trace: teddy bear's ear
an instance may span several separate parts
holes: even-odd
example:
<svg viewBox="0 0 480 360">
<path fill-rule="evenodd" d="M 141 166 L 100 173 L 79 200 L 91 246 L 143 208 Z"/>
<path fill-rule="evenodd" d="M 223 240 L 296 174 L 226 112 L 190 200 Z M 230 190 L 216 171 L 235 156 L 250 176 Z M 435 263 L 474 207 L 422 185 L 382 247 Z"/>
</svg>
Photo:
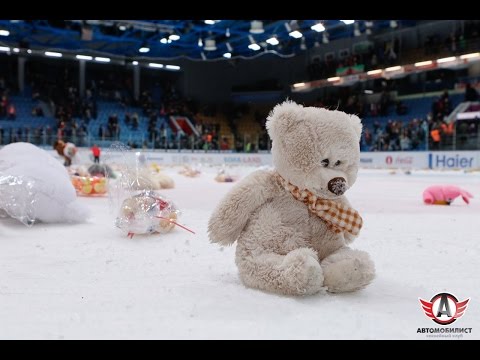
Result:
<svg viewBox="0 0 480 360">
<path fill-rule="evenodd" d="M 352 124 L 352 126 L 359 140 L 360 140 L 362 131 L 362 125 L 361 121 L 359 117 L 355 115 L 350 115 L 350 119 Z"/>
<path fill-rule="evenodd" d="M 302 120 L 302 115 L 303 106 L 296 103 L 290 100 L 286 100 L 286 101 L 282 103 L 275 106 L 267 118 L 266 127 L 270 137 L 272 140 L 280 134 L 287 132 L 292 125 L 297 124 Z"/>
</svg>

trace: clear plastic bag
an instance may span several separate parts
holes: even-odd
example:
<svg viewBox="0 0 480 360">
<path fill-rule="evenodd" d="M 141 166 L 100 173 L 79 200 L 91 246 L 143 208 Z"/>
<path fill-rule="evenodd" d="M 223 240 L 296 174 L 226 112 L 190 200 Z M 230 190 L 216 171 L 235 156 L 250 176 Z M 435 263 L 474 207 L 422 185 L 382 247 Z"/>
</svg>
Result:
<svg viewBox="0 0 480 360">
<path fill-rule="evenodd" d="M 219 170 L 217 173 L 216 177 L 215 175 L 215 180 L 218 182 L 233 182 L 237 180 L 239 175 L 233 174 L 231 169 L 227 169 L 225 165 L 223 165 Z"/>
<path fill-rule="evenodd" d="M 35 211 L 34 204 L 36 200 L 34 189 L 35 180 L 21 176 L 7 175 L 0 172 L 0 216 L 6 217 L 7 216 L 17 219 L 27 226 L 32 226 L 35 222 Z"/>
<path fill-rule="evenodd" d="M 145 175 L 144 169 L 148 165 L 144 153 L 131 151 L 128 147 L 120 143 L 114 143 L 107 152 L 106 157 L 118 164 L 117 175 L 117 179 L 108 178 L 110 208 L 113 212 L 115 217 L 114 225 L 132 237 L 137 234 L 169 233 L 176 225 L 190 231 L 176 222 L 180 214 L 180 212 L 173 202 L 162 195 L 151 187 L 150 181 Z"/>
</svg>

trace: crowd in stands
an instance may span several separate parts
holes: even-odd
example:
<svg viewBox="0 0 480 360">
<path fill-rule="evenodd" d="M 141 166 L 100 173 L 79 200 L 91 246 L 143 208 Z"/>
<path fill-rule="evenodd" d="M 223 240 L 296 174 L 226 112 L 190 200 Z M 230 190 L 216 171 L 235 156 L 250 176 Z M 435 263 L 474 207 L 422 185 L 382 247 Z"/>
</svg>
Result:
<svg viewBox="0 0 480 360">
<path fill-rule="evenodd" d="M 271 143 L 264 125 L 269 111 L 249 104 L 227 104 L 222 106 L 208 105 L 202 107 L 181 95 L 170 82 L 159 83 L 147 90 L 143 90 L 138 101 L 134 101 L 131 92 L 121 88 L 120 83 L 89 79 L 84 96 L 80 95 L 72 73 L 67 70 L 54 81 L 41 73 L 31 73 L 29 79 L 32 96 L 31 115 L 37 117 L 55 117 L 56 123 L 52 126 L 43 125 L 3 129 L 0 123 L 0 144 L 26 140 L 38 144 L 47 144 L 62 138 L 72 141 L 79 146 L 88 146 L 88 137 L 106 140 L 119 140 L 123 131 L 146 129 L 145 138 L 139 143 L 138 139 L 128 144 L 135 148 L 145 147 L 163 149 L 231 150 L 252 152 L 269 150 Z M 406 121 L 404 116 L 410 109 L 401 101 L 393 101 L 391 95 L 393 83 L 384 81 L 380 92 L 373 101 L 363 92 L 346 87 L 339 89 L 337 93 L 318 98 L 312 105 L 334 109 L 356 114 L 363 119 L 371 119 L 364 129 L 361 142 L 362 150 L 373 151 L 385 151 L 439 149 L 445 144 L 451 143 L 455 131 L 453 123 L 448 123 L 446 119 L 454 107 L 446 91 L 433 102 L 430 114 L 420 117 L 416 115 Z M 98 133 L 89 134 L 89 123 L 99 115 L 98 99 L 115 101 L 125 110 L 109 114 L 107 122 L 98 126 Z M 15 106 L 10 100 L 10 91 L 4 78 L 0 76 L 0 120 L 15 119 Z M 173 132 L 169 120 L 170 115 L 185 115 L 192 121 L 199 136 L 185 134 L 182 130 Z M 239 133 L 238 126 L 248 114 L 253 114 L 253 120 L 258 125 L 259 132 L 247 134 Z M 203 116 L 214 118 L 223 115 L 233 136 L 229 137 L 221 136 L 220 125 L 214 122 L 202 123 Z M 479 97 L 475 89 L 467 84 L 465 100 L 476 101 Z M 477 129 L 469 123 L 457 131 L 469 135 Z M 355 59 L 351 58 L 347 64 L 355 64 Z M 381 116 L 381 120 L 374 119 Z"/>
<path fill-rule="evenodd" d="M 338 69 L 346 67 L 352 67 L 356 65 L 364 65 L 364 71 L 400 64 L 402 61 L 401 53 L 413 49 L 405 49 L 400 47 L 400 42 L 396 38 L 391 40 L 372 43 L 362 52 L 352 54 L 347 53 L 342 57 L 335 57 L 334 55 L 326 56 L 322 59 L 315 55 L 307 67 L 308 79 L 310 81 L 329 78 L 336 75 Z M 445 37 L 435 34 L 428 36 L 425 41 L 422 50 L 425 55 L 433 55 L 441 53 L 461 54 L 467 50 L 468 42 L 480 39 L 480 22 L 476 21 L 466 21 L 463 31 L 460 27 L 454 32 Z"/>
</svg>

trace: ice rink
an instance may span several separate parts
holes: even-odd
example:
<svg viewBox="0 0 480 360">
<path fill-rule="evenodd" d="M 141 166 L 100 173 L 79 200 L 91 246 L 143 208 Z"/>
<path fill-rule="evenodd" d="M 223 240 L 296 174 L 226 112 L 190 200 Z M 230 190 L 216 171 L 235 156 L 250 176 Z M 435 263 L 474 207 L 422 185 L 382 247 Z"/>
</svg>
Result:
<svg viewBox="0 0 480 360">
<path fill-rule="evenodd" d="M 461 300 L 470 297 L 472 301 L 464 315 L 451 326 L 472 327 L 472 334 L 463 335 L 463 339 L 480 339 L 480 173 L 457 171 L 417 171 L 407 174 L 400 170 L 361 170 L 356 184 L 346 195 L 364 218 L 364 228 L 352 247 L 368 251 L 376 264 L 377 277 L 370 286 L 360 292 L 334 295 L 323 294 L 302 298 L 285 297 L 245 288 L 239 280 L 234 260 L 234 247 L 222 248 L 209 243 L 206 231 L 209 217 L 215 205 L 234 184 L 214 182 L 217 168 L 204 168 L 201 177 L 189 178 L 178 174 L 179 168 L 169 168 L 165 171 L 175 179 L 176 187 L 162 193 L 175 202 L 182 212 L 179 222 L 194 230 L 195 236 L 179 228 L 167 235 L 127 237 L 114 227 L 106 198 L 81 198 L 93 210 L 94 216 L 88 223 L 77 225 L 56 225 L 36 224 L 31 229 L 12 219 L 0 219 L 0 339 L 29 338 L 52 339 L 92 338 L 151 339 L 187 338 L 296 339 L 381 339 L 394 338 L 426 339 L 426 334 L 417 334 L 417 328 L 439 326 L 425 316 L 419 304 L 418 297 L 429 299 L 438 292 L 451 292 Z M 431 184 L 454 184 L 469 190 L 475 197 L 468 206 L 458 197 L 451 206 L 427 206 L 422 203 L 422 191 Z M 241 167 L 236 173 L 243 175 L 254 169 Z"/>
</svg>

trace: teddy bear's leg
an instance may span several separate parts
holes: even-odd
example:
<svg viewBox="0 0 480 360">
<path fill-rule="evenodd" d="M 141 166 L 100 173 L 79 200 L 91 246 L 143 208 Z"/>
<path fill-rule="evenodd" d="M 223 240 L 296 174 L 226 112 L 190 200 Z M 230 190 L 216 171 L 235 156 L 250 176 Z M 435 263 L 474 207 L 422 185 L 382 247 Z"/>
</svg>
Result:
<svg viewBox="0 0 480 360">
<path fill-rule="evenodd" d="M 322 290 L 324 277 L 317 255 L 312 249 L 306 248 L 300 248 L 292 251 L 285 255 L 281 255 L 273 253 L 264 253 L 256 255 L 237 254 L 237 265 L 239 269 L 240 278 L 246 286 L 287 295 L 307 295 L 316 293 Z"/>
<path fill-rule="evenodd" d="M 321 263 L 325 279 L 324 284 L 329 292 L 345 292 L 354 291 L 362 288 L 369 284 L 373 279 L 375 275 L 375 269 L 374 264 L 367 253 L 363 251 L 351 249 L 347 247 L 343 247 L 327 257 Z"/>
</svg>

